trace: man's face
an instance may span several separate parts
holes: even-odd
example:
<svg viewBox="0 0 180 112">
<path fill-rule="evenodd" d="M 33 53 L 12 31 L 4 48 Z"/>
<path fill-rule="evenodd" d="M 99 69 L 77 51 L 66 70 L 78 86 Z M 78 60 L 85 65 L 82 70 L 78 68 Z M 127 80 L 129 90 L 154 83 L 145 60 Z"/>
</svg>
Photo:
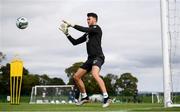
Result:
<svg viewBox="0 0 180 112">
<path fill-rule="evenodd" d="M 96 23 L 96 18 L 90 16 L 90 17 L 87 18 L 87 22 L 89 26 L 91 25 L 95 25 Z"/>
</svg>

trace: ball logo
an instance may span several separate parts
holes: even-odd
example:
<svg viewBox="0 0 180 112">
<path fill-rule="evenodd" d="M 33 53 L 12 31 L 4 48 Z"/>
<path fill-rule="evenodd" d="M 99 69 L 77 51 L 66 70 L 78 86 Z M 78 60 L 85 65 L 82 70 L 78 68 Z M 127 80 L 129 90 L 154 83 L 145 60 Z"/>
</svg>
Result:
<svg viewBox="0 0 180 112">
<path fill-rule="evenodd" d="M 93 26 L 93 28 L 97 28 L 97 26 Z"/>
</svg>

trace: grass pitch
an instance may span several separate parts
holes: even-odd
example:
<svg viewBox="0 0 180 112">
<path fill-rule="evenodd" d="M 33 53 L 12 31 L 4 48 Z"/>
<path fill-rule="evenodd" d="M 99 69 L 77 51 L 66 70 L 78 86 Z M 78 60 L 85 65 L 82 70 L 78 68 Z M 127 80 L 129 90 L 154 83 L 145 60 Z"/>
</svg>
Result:
<svg viewBox="0 0 180 112">
<path fill-rule="evenodd" d="M 102 104 L 98 103 L 92 103 L 86 104 L 82 106 L 77 106 L 74 104 L 34 104 L 22 103 L 19 105 L 11 105 L 8 103 L 0 103 L 0 111 L 4 112 L 8 111 L 9 112 L 15 111 L 22 112 L 29 112 L 36 111 L 40 112 L 44 111 L 49 112 L 55 111 L 60 112 L 121 112 L 138 111 L 143 111 L 141 112 L 150 111 L 156 111 L 160 112 L 169 111 L 169 112 L 176 111 L 180 111 L 180 108 L 164 108 L 162 104 L 142 104 L 116 104 L 111 104 L 110 107 L 106 108 L 102 108 Z"/>
</svg>

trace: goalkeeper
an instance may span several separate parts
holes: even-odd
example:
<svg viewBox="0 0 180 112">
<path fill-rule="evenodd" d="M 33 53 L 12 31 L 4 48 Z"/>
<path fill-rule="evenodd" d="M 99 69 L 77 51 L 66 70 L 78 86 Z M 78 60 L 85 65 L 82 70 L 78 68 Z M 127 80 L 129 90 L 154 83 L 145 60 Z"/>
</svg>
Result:
<svg viewBox="0 0 180 112">
<path fill-rule="evenodd" d="M 89 102 L 89 98 L 87 95 L 83 81 L 82 82 L 81 77 L 85 75 L 86 73 L 91 71 L 93 76 L 97 82 L 102 92 L 104 98 L 102 107 L 107 107 L 110 105 L 111 101 L 111 100 L 108 95 L 104 82 L 100 76 L 100 71 L 105 59 L 105 57 L 102 50 L 101 43 L 102 36 L 102 32 L 101 28 L 97 25 L 98 17 L 95 13 L 88 13 L 87 16 L 87 22 L 89 27 L 84 27 L 77 25 L 73 25 L 66 21 L 62 21 L 64 22 L 59 29 L 65 34 L 70 42 L 74 45 L 76 45 L 86 42 L 87 51 L 88 57 L 86 61 L 77 71 L 74 75 L 73 77 L 81 93 L 82 97 L 81 100 L 75 105 L 81 105 L 85 103 Z M 68 32 L 68 27 L 71 27 L 82 32 L 84 32 L 84 35 L 77 39 L 72 38 L 70 34 Z"/>
</svg>

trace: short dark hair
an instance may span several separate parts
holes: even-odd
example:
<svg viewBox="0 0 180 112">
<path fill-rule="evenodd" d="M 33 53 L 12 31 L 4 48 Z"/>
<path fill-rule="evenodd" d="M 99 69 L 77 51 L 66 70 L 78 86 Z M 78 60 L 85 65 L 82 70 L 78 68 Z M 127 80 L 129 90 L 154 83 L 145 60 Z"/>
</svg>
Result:
<svg viewBox="0 0 180 112">
<path fill-rule="evenodd" d="M 93 17 L 97 20 L 95 21 L 98 21 L 98 17 L 96 13 L 90 12 L 92 13 L 88 13 L 87 16 L 88 17 Z"/>
</svg>

